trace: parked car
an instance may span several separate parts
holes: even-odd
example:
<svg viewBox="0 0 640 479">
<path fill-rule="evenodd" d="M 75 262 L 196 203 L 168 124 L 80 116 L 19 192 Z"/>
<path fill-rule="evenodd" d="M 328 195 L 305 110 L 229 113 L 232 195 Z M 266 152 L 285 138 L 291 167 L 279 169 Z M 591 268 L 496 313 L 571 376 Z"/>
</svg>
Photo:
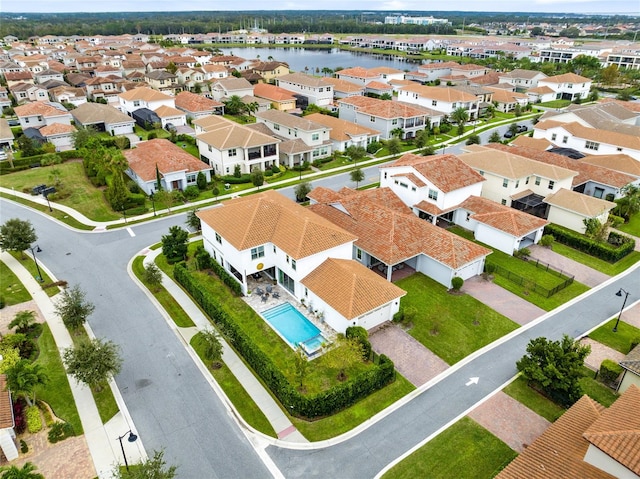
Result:
<svg viewBox="0 0 640 479">
<path fill-rule="evenodd" d="M 8 121 L 9 126 L 19 126 L 20 124 L 19 120 L 14 118 L 10 118 L 6 120 Z"/>
<path fill-rule="evenodd" d="M 175 126 L 171 123 L 167 123 L 165 126 L 165 128 L 168 132 L 172 132 L 173 133 L 177 132 L 177 130 Z"/>
<path fill-rule="evenodd" d="M 528 127 L 525 125 L 518 125 L 517 128 L 517 132 L 520 133 L 528 131 Z"/>
<path fill-rule="evenodd" d="M 509 130 L 508 130 L 504 133 L 503 137 L 506 138 L 511 138 L 515 135 Z"/>
</svg>

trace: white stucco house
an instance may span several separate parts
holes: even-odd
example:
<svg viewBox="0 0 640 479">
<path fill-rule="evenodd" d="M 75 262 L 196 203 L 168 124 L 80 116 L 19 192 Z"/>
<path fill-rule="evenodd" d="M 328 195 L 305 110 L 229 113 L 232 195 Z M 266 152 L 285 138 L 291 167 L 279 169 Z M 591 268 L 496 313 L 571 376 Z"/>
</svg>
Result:
<svg viewBox="0 0 640 479">
<path fill-rule="evenodd" d="M 478 117 L 480 100 L 475 95 L 452 88 L 444 87 L 425 86 L 416 84 L 400 88 L 398 92 L 398 101 L 403 101 L 409 103 L 418 105 L 438 111 L 446 115 L 450 115 L 455 110 L 459 108 L 466 110 L 470 121 Z"/>
<path fill-rule="evenodd" d="M 46 102 L 32 102 L 13 108 L 23 130 L 29 128 L 38 128 L 56 123 L 67 125 L 71 125 L 72 116 L 64 107 Z"/>
<path fill-rule="evenodd" d="M 618 386 L 617 393 L 622 394 L 633 384 L 640 389 L 640 344 L 630 351 L 619 363 L 623 368 L 623 375 Z"/>
<path fill-rule="evenodd" d="M 118 94 L 119 110 L 130 115 L 135 111 L 141 108 L 145 108 L 154 111 L 162 106 L 175 108 L 175 97 L 147 87 L 140 87 Z"/>
<path fill-rule="evenodd" d="M 579 99 L 586 99 L 589 94 L 591 86 L 593 82 L 591 79 L 572 73 L 566 73 L 559 75 L 553 76 L 538 80 L 538 87 L 547 87 L 554 91 L 556 95 L 556 99 L 566 99 L 572 101 Z"/>
<path fill-rule="evenodd" d="M 307 104 L 315 104 L 318 106 L 326 107 L 332 104 L 333 100 L 333 85 L 323 78 L 315 77 L 301 73 L 292 73 L 276 78 L 276 85 L 291 92 L 298 97 L 305 97 Z"/>
<path fill-rule="evenodd" d="M 612 202 L 581 194 L 577 192 L 565 189 L 561 189 L 543 198 L 548 207 L 548 212 L 547 219 L 551 222 L 580 233 L 585 233 L 586 227 L 583 221 L 594 218 L 603 224 L 606 223 L 610 210 L 614 208 L 616 204 Z"/>
</svg>

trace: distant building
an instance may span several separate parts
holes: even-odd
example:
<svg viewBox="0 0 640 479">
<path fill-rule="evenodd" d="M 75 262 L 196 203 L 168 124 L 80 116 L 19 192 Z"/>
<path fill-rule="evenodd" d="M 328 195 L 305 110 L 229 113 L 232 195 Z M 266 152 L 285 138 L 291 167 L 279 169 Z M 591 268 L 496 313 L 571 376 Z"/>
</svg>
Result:
<svg viewBox="0 0 640 479">
<path fill-rule="evenodd" d="M 435 18 L 431 16 L 427 17 L 411 17 L 399 15 L 400 16 L 389 16 L 385 17 L 385 24 L 404 24 L 423 25 L 446 24 L 450 24 L 450 22 L 446 19 Z"/>
</svg>

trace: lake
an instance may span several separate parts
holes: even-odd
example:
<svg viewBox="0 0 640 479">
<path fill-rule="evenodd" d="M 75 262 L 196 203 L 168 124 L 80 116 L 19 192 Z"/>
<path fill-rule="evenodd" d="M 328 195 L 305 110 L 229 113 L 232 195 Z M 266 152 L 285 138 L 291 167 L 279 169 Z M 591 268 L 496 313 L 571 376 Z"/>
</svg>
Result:
<svg viewBox="0 0 640 479">
<path fill-rule="evenodd" d="M 346 51 L 338 49 L 280 48 L 275 47 L 265 48 L 244 47 L 220 48 L 224 54 L 233 54 L 246 59 L 253 59 L 259 57 L 263 61 L 268 61 L 268 57 L 272 56 L 274 60 L 286 62 L 292 71 L 303 71 L 307 68 L 309 74 L 322 72 L 322 68 L 327 67 L 334 70 L 338 67 L 349 68 L 359 66 L 365 68 L 371 68 L 384 66 L 408 71 L 417 69 L 418 63 L 408 62 L 404 58 L 378 54 Z"/>
</svg>

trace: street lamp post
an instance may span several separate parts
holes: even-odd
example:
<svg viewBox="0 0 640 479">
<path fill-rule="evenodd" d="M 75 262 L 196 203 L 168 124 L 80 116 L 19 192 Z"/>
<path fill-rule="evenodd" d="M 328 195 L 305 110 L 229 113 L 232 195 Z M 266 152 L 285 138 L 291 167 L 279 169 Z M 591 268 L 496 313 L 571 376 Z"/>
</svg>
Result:
<svg viewBox="0 0 640 479">
<path fill-rule="evenodd" d="M 52 212 L 53 211 L 51 205 L 50 206 L 50 201 L 48 197 L 48 194 L 44 194 L 44 196 L 47 201 L 48 207 L 50 212 Z"/>
<path fill-rule="evenodd" d="M 128 471 L 129 471 L 129 467 L 122 440 L 128 433 L 128 436 L 127 441 L 131 443 L 135 442 L 136 441 L 138 437 L 130 430 L 123 434 L 124 435 L 118 437 L 122 452 L 126 469 Z"/>
<path fill-rule="evenodd" d="M 34 261 L 35 265 L 37 269 L 38 275 L 36 279 L 40 282 L 44 281 L 37 261 L 36 254 L 34 253 L 38 252 L 38 253 L 42 252 L 42 249 L 38 246 L 40 245 L 36 245 L 34 246 L 29 248 L 31 251 Z"/>
<path fill-rule="evenodd" d="M 617 332 L 618 326 L 625 306 L 629 295 L 629 292 L 621 288 L 618 291 L 615 296 L 622 297 L 623 292 L 625 295 L 625 297 L 619 314 L 612 332 Z"/>
</svg>

